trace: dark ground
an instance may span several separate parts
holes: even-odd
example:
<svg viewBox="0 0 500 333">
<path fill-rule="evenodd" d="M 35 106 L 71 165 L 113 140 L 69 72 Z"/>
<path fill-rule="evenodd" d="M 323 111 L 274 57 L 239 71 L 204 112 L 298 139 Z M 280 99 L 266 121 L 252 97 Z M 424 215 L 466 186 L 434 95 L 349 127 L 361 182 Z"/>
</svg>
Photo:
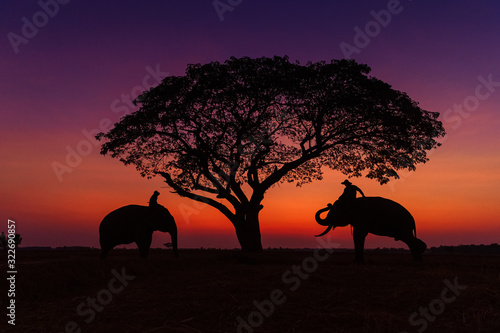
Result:
<svg viewBox="0 0 500 333">
<path fill-rule="evenodd" d="M 113 250 L 107 260 L 99 260 L 99 250 L 47 250 L 17 251 L 16 304 L 16 326 L 6 325 L 6 315 L 2 314 L 2 331 L 13 332 L 152 332 L 350 332 L 500 332 L 500 255 L 428 254 L 422 262 L 412 262 L 409 253 L 367 253 L 365 265 L 354 265 L 352 253 L 328 253 L 323 249 L 314 257 L 313 250 L 269 250 L 259 255 L 243 256 L 236 250 L 180 250 L 180 258 L 174 258 L 169 250 L 152 250 L 147 260 L 140 260 L 136 250 Z M 2 307 L 6 313 L 5 292 L 2 292 Z M 6 271 L 5 261 L 1 261 L 2 271 Z"/>
</svg>

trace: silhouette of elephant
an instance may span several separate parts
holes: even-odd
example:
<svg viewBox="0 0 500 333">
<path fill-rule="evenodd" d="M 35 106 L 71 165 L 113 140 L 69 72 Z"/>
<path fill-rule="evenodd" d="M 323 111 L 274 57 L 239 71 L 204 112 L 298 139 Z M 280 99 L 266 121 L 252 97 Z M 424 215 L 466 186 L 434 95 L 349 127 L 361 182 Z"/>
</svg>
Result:
<svg viewBox="0 0 500 333">
<path fill-rule="evenodd" d="M 328 203 L 328 207 L 319 210 L 315 215 L 316 222 L 323 226 L 327 226 L 326 230 L 316 237 L 323 236 L 338 226 L 346 226 L 351 224 L 353 229 L 353 236 L 355 248 L 355 258 L 357 262 L 363 262 L 364 243 L 368 232 L 380 236 L 387 236 L 405 242 L 408 246 L 415 261 L 421 260 L 421 254 L 426 250 L 427 246 L 425 243 L 416 237 L 416 229 L 414 219 L 408 210 L 401 205 L 391 200 L 380 197 L 361 197 L 353 200 L 352 203 L 345 203 L 338 200 L 332 205 Z M 328 210 L 326 218 L 322 219 L 320 215 Z"/>
<path fill-rule="evenodd" d="M 177 238 L 177 229 L 174 218 L 164 206 L 158 204 L 153 207 L 134 205 L 125 206 L 117 209 L 105 216 L 100 225 L 99 229 L 101 250 L 101 258 L 105 258 L 107 254 L 111 249 L 120 244 L 127 244 L 135 242 L 139 249 L 140 258 L 146 258 L 152 241 L 152 235 L 154 231 L 170 232 L 174 255 L 178 257 Z"/>
</svg>

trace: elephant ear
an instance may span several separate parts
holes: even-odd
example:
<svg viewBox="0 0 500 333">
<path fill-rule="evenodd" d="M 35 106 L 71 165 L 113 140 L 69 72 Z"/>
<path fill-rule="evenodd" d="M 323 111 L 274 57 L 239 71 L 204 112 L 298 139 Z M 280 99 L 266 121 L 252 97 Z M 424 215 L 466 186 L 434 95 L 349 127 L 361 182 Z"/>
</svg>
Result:
<svg viewBox="0 0 500 333">
<path fill-rule="evenodd" d="M 145 222 L 155 231 L 170 232 L 171 228 L 170 223 L 174 223 L 174 219 L 168 210 L 163 206 L 158 204 L 153 207 L 148 207 L 150 211 L 149 212 L 148 217 Z"/>
<path fill-rule="evenodd" d="M 330 211 L 328 212 L 327 219 L 330 219 L 330 221 L 335 221 L 332 225 L 339 226 L 347 226 L 352 222 L 352 218 L 355 207 L 354 207 L 353 203 L 337 200 L 333 205 Z"/>
<path fill-rule="evenodd" d="M 154 231 L 155 231 L 159 230 L 161 221 L 162 220 L 161 213 L 161 208 L 159 207 L 147 207 L 148 209 L 147 218 L 146 216 L 145 223 Z"/>
</svg>

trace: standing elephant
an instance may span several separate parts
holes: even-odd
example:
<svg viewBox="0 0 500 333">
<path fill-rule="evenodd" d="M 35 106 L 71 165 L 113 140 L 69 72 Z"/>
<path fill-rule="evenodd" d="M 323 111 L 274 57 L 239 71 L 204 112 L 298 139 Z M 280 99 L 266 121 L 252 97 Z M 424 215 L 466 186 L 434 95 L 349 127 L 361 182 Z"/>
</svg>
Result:
<svg viewBox="0 0 500 333">
<path fill-rule="evenodd" d="M 157 204 L 153 206 L 128 205 L 117 209 L 108 214 L 102 221 L 99 228 L 100 240 L 101 250 L 102 248 L 101 258 L 105 258 L 109 250 L 120 244 L 128 244 L 134 242 L 137 244 L 141 258 L 146 258 L 152 241 L 152 235 L 154 231 L 168 232 L 171 236 L 173 250 L 176 257 L 178 256 L 177 239 L 177 229 L 174 218 L 164 206 Z"/>
<path fill-rule="evenodd" d="M 363 262 L 364 243 L 368 232 L 380 236 L 387 236 L 405 242 L 408 246 L 413 256 L 414 260 L 421 260 L 421 254 L 425 251 L 427 247 L 425 243 L 416 237 L 416 230 L 414 218 L 403 206 L 391 200 L 380 197 L 362 197 L 356 199 L 351 203 L 346 204 L 337 200 L 333 205 L 329 204 L 326 208 L 319 210 L 315 215 L 316 222 L 323 226 L 328 226 L 326 230 L 318 236 L 323 236 L 338 226 L 346 226 L 351 224 L 353 229 L 353 236 L 355 248 L 355 257 L 357 262 Z M 326 218 L 322 219 L 320 216 L 324 211 L 329 211 Z"/>
</svg>

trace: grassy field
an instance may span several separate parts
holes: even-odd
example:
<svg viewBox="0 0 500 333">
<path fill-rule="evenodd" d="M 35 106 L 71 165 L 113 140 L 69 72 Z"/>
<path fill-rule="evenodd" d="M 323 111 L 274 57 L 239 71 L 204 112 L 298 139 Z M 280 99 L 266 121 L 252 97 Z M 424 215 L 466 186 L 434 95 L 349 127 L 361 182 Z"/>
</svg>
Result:
<svg viewBox="0 0 500 333">
<path fill-rule="evenodd" d="M 174 258 L 171 252 L 166 250 L 152 250 L 147 260 L 140 260 L 135 250 L 113 250 L 107 260 L 98 260 L 98 250 L 17 251 L 16 305 L 16 326 L 7 325 L 4 314 L 2 325 L 9 332 L 155 332 L 394 332 L 500 332 L 500 257 L 472 255 L 426 255 L 423 262 L 413 263 L 409 254 L 367 253 L 365 265 L 353 264 L 353 253 L 328 253 L 324 249 L 320 251 L 306 250 L 270 250 L 258 255 L 241 255 L 238 251 L 224 250 L 180 250 L 180 258 Z M 3 261 L 2 270 L 7 270 Z"/>
</svg>

